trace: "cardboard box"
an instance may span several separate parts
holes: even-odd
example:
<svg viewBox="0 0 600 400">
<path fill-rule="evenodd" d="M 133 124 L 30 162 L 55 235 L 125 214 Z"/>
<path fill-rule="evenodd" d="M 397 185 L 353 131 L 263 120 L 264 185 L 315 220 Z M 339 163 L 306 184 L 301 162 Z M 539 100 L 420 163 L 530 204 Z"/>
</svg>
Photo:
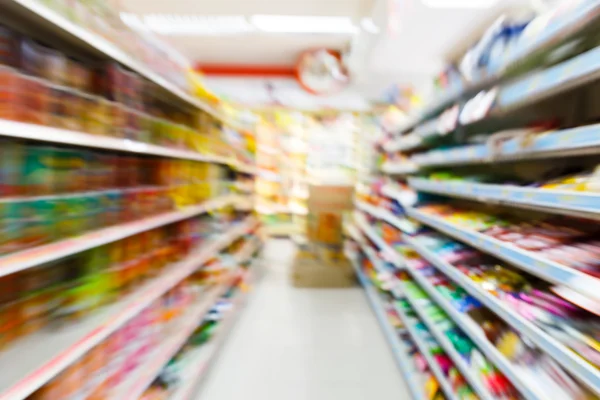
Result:
<svg viewBox="0 0 600 400">
<path fill-rule="evenodd" d="M 352 287 L 356 285 L 356 280 L 354 271 L 349 261 L 345 258 L 342 247 L 310 244 L 301 249 L 296 255 L 292 269 L 292 282 L 295 287 L 304 288 L 341 288 Z"/>
<path fill-rule="evenodd" d="M 307 236 L 309 240 L 313 242 L 331 245 L 341 245 L 343 240 L 342 229 L 342 222 L 344 213 L 353 209 L 352 197 L 354 188 L 350 186 L 330 186 L 310 185 L 309 190 L 307 225 Z"/>
</svg>

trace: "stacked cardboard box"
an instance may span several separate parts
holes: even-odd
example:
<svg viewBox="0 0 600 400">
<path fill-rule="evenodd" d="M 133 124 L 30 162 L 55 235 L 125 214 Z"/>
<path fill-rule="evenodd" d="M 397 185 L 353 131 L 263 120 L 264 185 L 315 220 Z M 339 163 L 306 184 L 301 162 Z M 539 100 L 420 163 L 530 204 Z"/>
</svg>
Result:
<svg viewBox="0 0 600 400">
<path fill-rule="evenodd" d="M 353 186 L 327 186 L 311 185 L 309 189 L 307 240 L 300 248 L 296 256 L 292 270 L 292 279 L 295 287 L 349 287 L 355 285 L 355 279 L 352 267 L 343 254 L 343 243 L 342 222 L 344 213 L 352 211 Z"/>
</svg>

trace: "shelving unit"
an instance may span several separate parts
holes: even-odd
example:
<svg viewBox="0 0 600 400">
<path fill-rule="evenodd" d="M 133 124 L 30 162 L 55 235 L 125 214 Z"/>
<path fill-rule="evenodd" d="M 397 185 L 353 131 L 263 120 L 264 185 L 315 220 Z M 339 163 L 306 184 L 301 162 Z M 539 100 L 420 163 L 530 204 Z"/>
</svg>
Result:
<svg viewBox="0 0 600 400">
<path fill-rule="evenodd" d="M 430 369 L 437 379 L 447 399 L 452 400 L 456 400 L 457 398 L 451 385 L 448 381 L 440 367 L 431 355 L 430 350 L 423 340 L 418 332 L 415 328 L 414 323 L 399 306 L 395 306 L 395 309 L 403 323 L 406 327 L 420 351 L 426 359 Z"/>
<path fill-rule="evenodd" d="M 583 193 L 571 191 L 529 188 L 505 185 L 445 181 L 435 181 L 418 178 L 412 178 L 408 180 L 411 187 L 418 191 L 448 196 L 468 199 L 479 202 L 494 203 L 523 208 L 540 210 L 560 214 L 592 219 L 600 219 L 600 195 L 593 193 Z"/>
<path fill-rule="evenodd" d="M 24 400 L 30 398 L 74 398 L 138 399 L 150 388 L 166 366 L 186 345 L 207 314 L 223 296 L 232 294 L 242 279 L 247 283 L 254 272 L 246 265 L 261 246 L 258 221 L 253 215 L 255 167 L 252 137 L 254 128 L 230 117 L 216 98 L 199 97 L 185 84 L 184 69 L 172 50 L 153 42 L 153 50 L 169 53 L 167 64 L 156 64 L 156 55 L 133 51 L 111 39 L 119 24 L 108 23 L 98 31 L 100 12 L 88 26 L 75 18 L 89 13 L 88 4 L 68 4 L 77 9 L 72 15 L 60 14 L 57 4 L 34 0 L 9 0 L 2 3 L 3 40 L 20 40 L 33 46 L 35 62 L 46 63 L 48 55 L 34 52 L 46 50 L 82 76 L 58 79 L 59 71 L 27 71 L 19 64 L 4 66 L 5 92 L 22 90 L 21 82 L 37 81 L 43 100 L 13 96 L 26 111 L 4 112 L 0 124 L 2 147 L 16 146 L 2 153 L 3 162 L 13 162 L 15 190 L 3 179 L 0 205 L 15 214 L 2 213 L 2 225 L 17 230 L 26 224 L 16 218 L 28 218 L 38 224 L 27 229 L 45 229 L 36 240 L 16 235 L 3 241 L 0 270 L 3 285 L 14 277 L 19 284 L 11 295 L 3 286 L 0 365 L 4 366 L 0 379 L 0 400 Z M 203 357 L 192 362 L 176 399 L 190 399 L 214 352 L 213 340 L 207 348 L 199 347 Z M 21 183 L 21 163 L 35 151 L 43 152 L 50 161 L 36 172 L 36 182 Z M 51 162 L 61 150 L 65 171 L 59 178 L 70 181 L 70 165 L 77 156 L 79 185 L 55 186 Z M 29 315 L 43 309 L 29 319 L 6 314 L 18 303 Z M 198 273 L 207 268 L 221 277 L 208 279 Z M 33 289 L 20 284 L 24 276 L 40 286 Z M 134 43 L 149 53 L 146 36 Z M 64 274 L 66 260 L 76 259 L 77 265 Z M 76 373 L 76 389 L 65 384 Z M 35 204 L 35 210 L 20 210 L 21 204 Z M 119 37 L 129 37 L 135 33 L 119 31 Z M 236 143 L 230 139 L 233 130 L 240 138 Z M 17 252 L 5 242 L 15 240 Z M 241 305 L 244 296 L 237 296 L 235 305 Z"/>
<path fill-rule="evenodd" d="M 417 387 L 413 378 L 413 374 L 408 357 L 407 353 L 400 341 L 396 332 L 388 320 L 380 298 L 376 290 L 361 270 L 356 259 L 350 258 L 355 270 L 356 274 L 365 291 L 366 296 L 382 329 L 387 341 L 390 346 L 395 360 L 413 399 L 418 400 L 423 400 L 426 398 L 420 387 Z"/>
<path fill-rule="evenodd" d="M 419 302 L 405 295 L 406 292 L 401 281 L 394 279 L 395 282 L 394 287 L 391 291 L 399 296 L 405 297 L 419 316 L 420 320 L 424 322 L 433 336 L 452 360 L 472 387 L 476 392 L 480 398 L 487 399 L 493 398 L 488 391 L 482 385 L 478 378 L 474 377 L 470 368 L 453 346 L 449 340 L 436 324 L 432 321 L 424 310 Z M 358 219 L 358 224 L 360 228 L 373 242 L 377 243 L 381 250 L 388 252 L 394 251 L 383 240 L 376 235 L 368 225 Z M 410 271 L 412 275 L 417 275 L 406 264 L 401 256 L 396 256 L 393 262 L 397 268 Z M 383 268 L 377 265 L 381 263 L 369 248 L 363 248 L 365 253 L 379 272 Z M 446 394 L 454 396 L 452 391 L 448 388 L 445 378 L 439 381 Z M 429 364 L 433 371 L 436 367 L 436 364 L 430 360 Z M 415 335 L 414 339 L 417 344 L 422 340 Z M 406 322 L 406 317 L 402 319 Z"/>
<path fill-rule="evenodd" d="M 419 302 L 407 296 L 406 298 L 420 318 L 427 326 L 429 330 L 460 371 L 480 399 L 491 399 L 495 398 L 491 394 L 474 375 L 470 367 L 458 352 L 442 330 L 432 321 Z"/>
<path fill-rule="evenodd" d="M 560 285 L 565 285 L 594 299 L 598 299 L 600 291 L 600 279 L 591 276 L 560 264 L 540 257 L 533 253 L 518 248 L 510 244 L 487 236 L 483 234 L 454 225 L 436 217 L 428 215 L 416 209 L 408 210 L 408 215 L 442 232 L 482 251 L 495 256 L 547 281 Z"/>
<path fill-rule="evenodd" d="M 415 239 L 405 234 L 403 241 L 458 285 L 464 289 L 522 334 L 538 345 L 566 369 L 573 372 L 590 386 L 596 390 L 600 378 L 600 374 L 595 368 L 584 361 L 575 353 L 527 320 L 506 307 L 502 302 L 476 284 L 450 264 L 441 259 L 422 245 Z M 530 372 L 525 368 L 510 363 L 485 337 L 480 329 L 452 306 L 439 293 L 421 274 L 405 262 L 402 262 L 396 267 L 406 269 L 413 278 L 471 339 L 478 347 L 518 388 L 527 399 L 550 399 L 549 395 L 540 388 L 536 388 L 527 383 L 522 381 L 521 377 L 526 376 L 532 378 Z M 391 247 L 375 234 L 370 226 L 359 219 L 358 225 L 367 237 L 371 238 L 373 242 L 381 245 L 383 250 L 388 252 L 392 251 Z M 561 388 L 555 388 L 555 392 L 559 392 Z"/>
<path fill-rule="evenodd" d="M 236 122 L 230 120 L 217 111 L 210 105 L 180 88 L 155 72 L 117 47 L 106 39 L 76 24 L 48 8 L 43 4 L 34 0 L 9 0 L 3 4 L 3 11 L 26 24 L 46 33 L 50 36 L 67 42 L 72 46 L 81 50 L 102 58 L 115 61 L 127 67 L 160 87 L 164 95 L 178 102 L 182 105 L 202 110 L 235 129 L 245 129 Z"/>
<path fill-rule="evenodd" d="M 187 361 L 188 368 L 184 371 L 185 375 L 181 378 L 181 383 L 169 397 L 175 400 L 191 400 L 196 392 L 200 391 L 205 377 L 209 374 L 212 362 L 217 357 L 229 334 L 239 319 L 251 293 L 254 282 L 258 279 L 257 274 L 252 267 L 244 272 L 242 278 L 244 285 L 250 288 L 237 294 L 232 302 L 232 310 L 228 310 L 225 320 L 209 342 L 190 352 L 187 357 Z M 235 255 L 239 264 L 250 261 L 252 257 L 260 248 L 260 243 L 256 240 L 249 243 Z"/>
<path fill-rule="evenodd" d="M 250 219 L 246 222 L 234 227 L 223 236 L 195 252 L 185 259 L 169 268 L 164 274 L 156 278 L 126 297 L 122 300 L 107 307 L 97 314 L 80 322 L 56 331 L 41 331 L 37 334 L 28 336 L 0 354 L 0 363 L 7 365 L 17 358 L 21 361 L 2 374 L 0 385 L 0 400 L 24 399 L 36 390 L 104 340 L 169 290 L 175 286 L 239 237 L 257 225 L 255 219 Z"/>
<path fill-rule="evenodd" d="M 391 263 L 403 272 L 396 274 L 404 280 L 407 274 L 433 305 L 438 307 L 474 345 L 481 355 L 528 400 L 574 397 L 576 393 L 600 394 L 600 371 L 592 357 L 580 351 L 538 316 L 528 318 L 518 304 L 531 293 L 531 315 L 544 308 L 535 303 L 535 293 L 575 309 L 595 321 L 600 290 L 600 280 L 585 259 L 579 264 L 560 263 L 559 252 L 586 246 L 596 238 L 594 226 L 600 218 L 600 199 L 593 184 L 600 155 L 599 124 L 589 124 L 598 118 L 598 103 L 592 93 L 600 82 L 600 49 L 597 44 L 600 1 L 571 2 L 550 17 L 536 34 L 517 39 L 503 57 L 488 66 L 490 73 L 481 68 L 473 81 L 464 80 L 461 89 L 446 92 L 409 118 L 395 134 L 388 136 L 378 149 L 386 155 L 377 177 L 356 192 L 355 207 L 367 215 L 355 214 L 356 226 L 379 252 L 362 243 L 363 251 L 373 264 Z M 501 332 L 517 332 L 531 347 L 531 353 L 542 354 L 565 376 L 572 378 L 573 392 L 535 374 L 537 368 L 504 355 L 478 318 L 463 311 L 431 277 L 433 266 L 437 278 L 444 275 L 454 286 L 451 291 L 464 289 L 466 298 L 477 301 L 491 320 L 499 323 Z M 405 298 L 480 398 L 496 398 L 478 378 L 427 313 L 420 298 L 412 298 L 403 280 L 398 279 L 397 287 L 390 292 Z M 494 261 L 505 272 L 520 275 L 527 286 L 510 290 L 517 300 L 514 307 L 503 290 L 487 289 Z M 570 225 L 576 233 L 538 248 L 533 244 L 536 231 L 544 244 L 544 237 Z M 575 312 L 566 314 L 557 326 L 569 329 L 578 318 Z M 465 249 L 477 256 L 472 265 L 459 257 Z M 444 378 L 432 369 L 445 396 L 451 397 L 444 385 Z M 411 326 L 401 308 L 398 312 L 413 336 L 419 335 Z M 588 332 L 585 320 L 575 327 L 573 333 Z M 419 195 L 415 205 L 407 195 L 407 189 Z M 571 112 L 564 106 L 573 101 L 580 112 Z M 457 108 L 459 112 L 456 121 L 445 121 Z M 475 103 L 486 95 L 490 103 Z M 422 349 L 422 341 L 415 337 L 416 344 Z M 415 228 L 406 230 L 405 220 Z M 447 262 L 457 256 L 456 265 Z M 456 248 L 448 238 L 457 239 Z M 504 184 L 479 182 L 509 182 Z"/>
<path fill-rule="evenodd" d="M 545 55 L 551 54 L 553 50 L 582 36 L 594 29 L 595 24 L 600 17 L 600 5 L 592 1 L 553 22 L 553 25 L 547 26 L 534 36 L 520 41 L 516 47 L 506 55 L 507 60 L 498 74 L 488 76 L 474 83 L 468 84 L 462 90 L 444 93 L 440 98 L 433 101 L 417 114 L 412 117 L 399 129 L 399 133 L 407 132 L 428 121 L 453 104 L 459 104 L 461 100 L 468 99 L 479 93 L 513 77 L 515 70 L 535 60 L 543 59 Z M 532 97 L 545 89 L 545 85 L 536 86 L 540 83 L 537 76 L 531 76 L 536 84 L 522 85 L 527 90 L 514 90 L 522 97 L 525 92 Z M 555 86 L 564 85 L 564 81 L 569 80 L 567 77 L 563 77 L 563 81 L 556 81 L 556 74 L 553 79 L 547 82 Z M 384 150 L 391 152 L 395 151 L 410 150 L 407 148 L 397 148 L 392 147 Z M 586 80 L 580 80 L 577 84 L 583 84 Z M 575 76 L 578 71 L 570 71 Z M 548 91 L 546 95 L 556 94 Z M 588 69 L 596 69 L 593 65 Z"/>
<path fill-rule="evenodd" d="M 77 237 L 56 242 L 0 257 L 0 276 L 4 276 L 36 266 L 56 260 L 137 234 L 180 221 L 202 214 L 211 212 L 230 205 L 236 205 L 244 199 L 237 196 L 227 196 L 208 201 L 203 204 L 133 222 L 106 228 L 90 232 Z"/>
<path fill-rule="evenodd" d="M 589 385 L 594 386 L 598 383 L 598 371 L 579 357 L 576 353 L 554 339 L 549 335 L 526 319 L 514 312 L 493 295 L 486 291 L 450 264 L 439 257 L 416 240 L 411 238 L 406 238 L 405 241 L 418 253 L 444 274 L 478 300 L 520 333 L 535 343 L 565 368 L 576 372 L 577 376 L 584 378 Z M 480 335 L 477 333 L 470 337 L 475 341 L 483 341 Z M 494 353 L 496 349 L 490 349 L 490 354 Z M 464 318 L 460 316 L 456 321 L 460 321 Z M 467 324 L 467 329 L 462 328 L 467 332 L 469 329 Z"/>
</svg>

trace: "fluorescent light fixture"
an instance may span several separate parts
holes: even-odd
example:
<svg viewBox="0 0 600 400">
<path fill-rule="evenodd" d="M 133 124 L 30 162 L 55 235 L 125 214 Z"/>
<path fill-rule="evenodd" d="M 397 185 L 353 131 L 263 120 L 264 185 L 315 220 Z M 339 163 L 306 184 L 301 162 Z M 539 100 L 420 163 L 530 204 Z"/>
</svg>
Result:
<svg viewBox="0 0 600 400">
<path fill-rule="evenodd" d="M 363 18 L 360 24 L 363 30 L 366 32 L 373 34 L 378 34 L 380 31 L 380 29 L 374 22 L 371 18 Z"/>
<path fill-rule="evenodd" d="M 250 18 L 251 23 L 260 31 L 274 33 L 324 33 L 347 34 L 355 33 L 357 30 L 350 17 L 336 16 L 303 16 L 281 15 L 255 15 Z"/>
<path fill-rule="evenodd" d="M 498 0 L 420 0 L 424 5 L 431 8 L 459 9 L 483 9 L 490 8 L 500 1 Z"/>
<path fill-rule="evenodd" d="M 232 35 L 251 32 L 257 30 L 248 21 L 246 17 L 240 15 L 228 16 L 210 16 L 188 15 L 150 14 L 143 17 L 143 21 L 146 26 L 153 31 L 165 35 L 177 36 L 190 35 L 204 35 L 208 36 L 217 35 Z"/>
<path fill-rule="evenodd" d="M 358 31 L 349 17 L 329 16 L 298 16 L 276 15 L 254 15 L 249 19 L 242 15 L 228 15 L 216 16 L 173 14 L 149 14 L 142 16 L 121 12 L 120 17 L 124 23 L 132 28 L 150 30 L 162 35 L 177 36 L 217 36 L 243 34 L 255 32 L 276 33 L 312 33 L 335 34 L 350 34 Z M 372 22 L 365 29 L 378 29 Z"/>
</svg>

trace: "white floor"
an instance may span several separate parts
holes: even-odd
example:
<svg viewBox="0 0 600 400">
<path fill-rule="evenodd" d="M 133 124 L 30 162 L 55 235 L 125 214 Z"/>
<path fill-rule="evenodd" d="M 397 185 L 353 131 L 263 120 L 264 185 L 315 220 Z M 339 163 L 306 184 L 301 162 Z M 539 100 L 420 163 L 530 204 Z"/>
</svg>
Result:
<svg viewBox="0 0 600 400">
<path fill-rule="evenodd" d="M 289 283 L 289 269 L 295 248 L 292 242 L 280 239 L 267 242 L 263 258 L 264 277 L 256 286 L 249 302 L 213 366 L 199 393 L 198 400 L 324 400 L 410 399 L 409 394 L 393 360 L 388 346 L 361 288 L 341 289 L 296 289 Z"/>
</svg>

